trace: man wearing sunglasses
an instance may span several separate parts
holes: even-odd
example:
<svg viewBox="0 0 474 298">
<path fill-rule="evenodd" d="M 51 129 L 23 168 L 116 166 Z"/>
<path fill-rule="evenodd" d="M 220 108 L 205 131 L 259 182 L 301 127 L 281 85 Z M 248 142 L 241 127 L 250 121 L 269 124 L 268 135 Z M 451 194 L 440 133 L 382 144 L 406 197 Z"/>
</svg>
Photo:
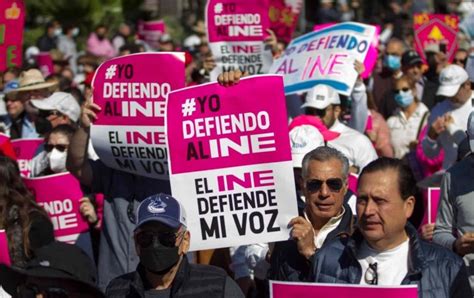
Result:
<svg viewBox="0 0 474 298">
<path fill-rule="evenodd" d="M 146 198 L 139 206 L 137 212 L 138 223 L 134 233 L 134 239 L 140 262 L 136 271 L 116 278 L 107 286 L 106 297 L 128 297 L 133 293 L 133 297 L 244 297 L 237 285 L 223 270 L 213 266 L 192 264 L 188 262 L 186 255 L 189 249 L 191 236 L 186 225 L 186 213 L 181 204 L 174 198 L 165 194 L 159 194 Z"/>
<path fill-rule="evenodd" d="M 295 281 L 310 281 L 310 262 L 314 258 L 315 252 L 340 234 L 350 234 L 352 230 L 353 216 L 350 208 L 344 201 L 344 196 L 347 191 L 348 185 L 347 181 L 349 165 L 347 158 L 341 153 L 335 149 L 323 146 L 315 149 L 306 154 L 303 160 L 302 173 L 302 183 L 301 188 L 305 198 L 306 204 L 299 217 L 292 219 L 289 224 L 292 228 L 290 240 L 276 243 L 271 256 L 271 265 L 268 278 L 272 280 Z"/>
<path fill-rule="evenodd" d="M 419 237 L 416 229 L 408 221 L 414 210 L 417 193 L 416 182 L 410 169 L 398 159 L 388 158 L 380 158 L 364 168 L 359 178 L 357 206 L 358 228 L 350 237 L 340 237 L 318 251 L 312 265 L 313 282 L 391 286 L 414 284 L 418 286 L 418 297 L 472 297 L 465 266 L 461 258 L 445 248 L 423 240 Z"/>
<path fill-rule="evenodd" d="M 78 102 L 71 94 L 64 92 L 54 92 L 52 95 L 44 99 L 37 99 L 31 100 L 32 106 L 38 109 L 39 113 L 35 123 L 36 129 L 39 134 L 43 135 L 50 131 L 55 127 L 62 124 L 66 124 L 75 126 L 79 118 L 81 110 Z"/>
</svg>

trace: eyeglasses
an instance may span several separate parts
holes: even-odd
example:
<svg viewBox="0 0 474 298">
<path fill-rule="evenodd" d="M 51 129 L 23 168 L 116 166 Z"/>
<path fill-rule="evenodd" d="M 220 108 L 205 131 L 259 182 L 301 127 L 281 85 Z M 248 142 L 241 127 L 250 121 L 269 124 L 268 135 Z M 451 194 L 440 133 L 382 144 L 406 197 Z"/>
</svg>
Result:
<svg viewBox="0 0 474 298">
<path fill-rule="evenodd" d="M 18 297 L 27 298 L 36 297 L 36 295 L 40 294 L 45 298 L 65 298 L 70 297 L 72 293 L 70 293 L 66 290 L 62 288 L 57 287 L 53 287 L 41 288 L 39 286 L 32 284 L 27 284 L 18 287 L 17 290 Z"/>
<path fill-rule="evenodd" d="M 373 285 L 377 285 L 378 283 L 377 263 L 378 262 L 376 262 L 372 264 L 369 264 L 369 266 L 366 271 L 364 275 L 364 278 L 367 284 Z"/>
<path fill-rule="evenodd" d="M 68 145 L 60 144 L 55 145 L 49 144 L 45 144 L 44 147 L 46 152 L 51 152 L 55 147 L 58 151 L 63 152 L 67 151 Z"/>
<path fill-rule="evenodd" d="M 326 183 L 326 184 L 332 192 L 339 192 L 342 188 L 344 184 L 341 178 L 331 178 L 326 180 L 325 181 L 317 179 L 313 179 L 306 181 L 306 189 L 311 193 L 313 193 L 319 191 L 324 183 Z"/>
<path fill-rule="evenodd" d="M 38 112 L 39 117 L 43 118 L 47 118 L 52 115 L 58 117 L 62 115 L 62 113 L 56 110 L 39 110 L 39 114 Z"/>
<path fill-rule="evenodd" d="M 151 246 L 155 240 L 158 240 L 158 242 L 167 247 L 175 247 L 176 241 L 176 240 L 184 231 L 182 233 L 170 232 L 162 232 L 142 231 L 144 232 L 139 232 L 136 236 L 136 243 L 141 247 L 145 248 Z"/>
<path fill-rule="evenodd" d="M 393 93 L 399 93 L 400 91 L 407 92 L 411 90 L 410 88 L 406 87 L 398 89 L 396 89 L 392 90 L 395 92 Z"/>
</svg>

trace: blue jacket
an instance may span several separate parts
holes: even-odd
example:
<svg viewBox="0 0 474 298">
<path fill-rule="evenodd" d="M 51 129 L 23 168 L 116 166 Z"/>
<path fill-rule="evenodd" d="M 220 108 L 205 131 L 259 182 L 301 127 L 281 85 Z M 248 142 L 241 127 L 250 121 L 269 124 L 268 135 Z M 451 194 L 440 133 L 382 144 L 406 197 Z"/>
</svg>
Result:
<svg viewBox="0 0 474 298">
<path fill-rule="evenodd" d="M 406 228 L 409 238 L 410 247 L 409 256 L 411 260 L 408 274 L 405 277 L 401 284 L 416 284 L 418 287 L 419 297 L 427 298 L 428 297 L 448 297 L 459 298 L 466 297 L 473 298 L 465 266 L 461 258 L 456 255 L 452 252 L 436 244 L 430 243 L 420 239 L 415 229 L 411 224 L 407 224 Z M 316 253 L 312 266 L 312 278 L 314 282 L 327 283 L 359 284 L 362 277 L 362 272 L 361 267 L 356 257 L 363 239 L 362 234 L 357 229 L 351 237 L 338 238 L 324 246 Z"/>
</svg>

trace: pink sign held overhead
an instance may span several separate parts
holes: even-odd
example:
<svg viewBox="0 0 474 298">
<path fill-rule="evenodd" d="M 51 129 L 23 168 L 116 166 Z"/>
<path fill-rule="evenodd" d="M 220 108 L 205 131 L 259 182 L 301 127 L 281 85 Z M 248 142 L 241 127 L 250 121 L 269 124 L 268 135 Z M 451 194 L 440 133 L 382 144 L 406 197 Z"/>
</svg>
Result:
<svg viewBox="0 0 474 298">
<path fill-rule="evenodd" d="M 173 195 L 181 201 L 186 209 L 188 225 L 192 235 L 191 250 L 197 250 L 285 240 L 289 237 L 288 223 L 290 219 L 297 216 L 294 179 L 288 179 L 288 173 L 292 173 L 292 162 L 287 125 L 287 117 L 282 77 L 273 75 L 264 75 L 241 79 L 240 83 L 231 87 L 223 87 L 216 83 L 211 83 L 179 90 L 171 93 L 167 107 L 167 125 L 168 147 L 170 155 L 170 179 Z"/>
<path fill-rule="evenodd" d="M 454 15 L 432 14 L 420 13 L 422 14 L 414 14 L 414 20 L 413 27 L 415 34 L 415 49 L 422 58 L 425 63 L 427 63 L 425 52 L 426 50 L 444 52 L 450 63 L 453 59 L 458 46 L 456 37 L 459 30 L 459 17 Z"/>
<path fill-rule="evenodd" d="M 8 246 L 8 242 L 7 235 L 5 230 L 0 230 L 0 264 L 11 265 L 11 261 Z"/>
<path fill-rule="evenodd" d="M 344 284 L 305 283 L 296 283 L 288 282 L 270 281 L 270 298 L 289 298 L 296 297 L 300 298 L 321 297 L 354 298 L 352 297 L 375 298 L 401 298 L 418 298 L 418 290 L 416 285 L 384 286 L 367 286 Z"/>
<path fill-rule="evenodd" d="M 25 17 L 25 8 L 23 0 L 2 0 L 0 3 L 0 71 L 3 71 L 8 68 L 13 67 L 22 67 L 22 55 L 23 37 Z"/>
<path fill-rule="evenodd" d="M 45 209 L 53 223 L 55 236 L 57 240 L 70 243 L 74 243 L 79 236 L 80 233 L 88 231 L 89 226 L 80 213 L 79 206 L 79 201 L 83 196 L 80 185 L 77 179 L 69 173 L 62 173 L 53 175 L 34 178 L 24 178 L 25 186 L 34 194 L 37 203 Z"/>
<path fill-rule="evenodd" d="M 184 53 L 163 53 L 145 53 L 128 55 L 109 60 L 100 65 L 96 71 L 93 81 L 93 101 L 102 108 L 98 115 L 98 120 L 92 125 L 91 134 L 94 147 L 101 160 L 108 166 L 115 169 L 143 176 L 168 180 L 168 158 L 164 128 L 164 118 L 166 110 L 166 102 L 171 91 L 185 87 Z"/>
<path fill-rule="evenodd" d="M 53 61 L 51 56 L 49 52 L 40 52 L 36 57 L 36 61 L 38 66 L 44 77 L 48 76 L 54 72 Z"/>
<path fill-rule="evenodd" d="M 288 43 L 291 41 L 293 33 L 296 27 L 303 3 L 303 0 L 270 0 L 269 16 L 270 22 L 270 28 L 276 35 L 278 40 Z"/>
<path fill-rule="evenodd" d="M 271 48 L 265 45 L 264 40 L 269 34 L 265 31 L 270 28 L 270 23 L 268 14 L 269 8 L 269 4 L 268 0 L 253 1 L 254 0 L 208 0 L 206 8 L 206 20 L 209 45 L 217 65 L 211 72 L 211 81 L 215 81 L 220 73 L 236 69 L 240 69 L 243 72 L 247 72 L 251 75 L 256 74 L 267 74 L 273 60 L 272 55 Z"/>
<path fill-rule="evenodd" d="M 155 49 L 159 49 L 159 41 L 162 35 L 166 33 L 166 28 L 165 24 L 163 20 L 157 20 L 155 21 L 151 21 L 145 22 L 141 21 L 138 25 L 138 32 L 139 38 L 147 42 L 148 45 Z"/>
<path fill-rule="evenodd" d="M 17 139 L 12 141 L 12 144 L 15 151 L 17 157 L 17 161 L 20 169 L 21 175 L 24 177 L 30 177 L 31 171 L 31 162 L 37 151 L 39 147 L 45 140 L 39 138 L 37 139 Z"/>
</svg>

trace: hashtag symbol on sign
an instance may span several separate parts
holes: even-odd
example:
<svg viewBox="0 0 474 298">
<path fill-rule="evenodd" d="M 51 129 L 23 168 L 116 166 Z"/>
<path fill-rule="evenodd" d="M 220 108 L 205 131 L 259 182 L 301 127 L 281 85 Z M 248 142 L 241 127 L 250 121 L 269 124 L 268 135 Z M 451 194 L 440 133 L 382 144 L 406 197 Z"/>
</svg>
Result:
<svg viewBox="0 0 474 298">
<path fill-rule="evenodd" d="M 111 79 L 115 76 L 116 72 L 117 65 L 116 67 L 116 65 L 112 65 L 110 66 L 106 69 L 106 71 L 105 78 L 107 79 Z"/>
<path fill-rule="evenodd" d="M 182 111 L 183 117 L 189 116 L 193 115 L 192 114 L 196 109 L 195 98 L 188 98 L 185 103 L 182 104 Z"/>
</svg>

